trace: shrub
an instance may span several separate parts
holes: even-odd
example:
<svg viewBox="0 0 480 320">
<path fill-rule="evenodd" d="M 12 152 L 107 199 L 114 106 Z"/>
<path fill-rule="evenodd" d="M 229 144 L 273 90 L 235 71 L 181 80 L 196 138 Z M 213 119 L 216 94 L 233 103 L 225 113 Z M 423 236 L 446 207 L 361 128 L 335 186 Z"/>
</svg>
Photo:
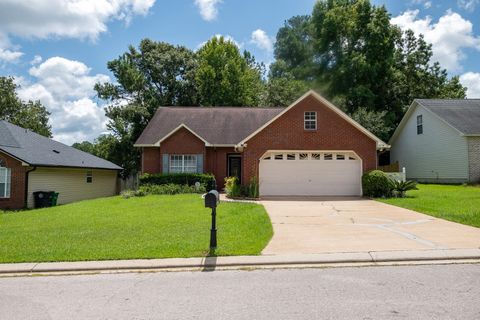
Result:
<svg viewBox="0 0 480 320">
<path fill-rule="evenodd" d="M 247 197 L 252 198 L 258 198 L 259 194 L 259 189 L 258 180 L 256 176 L 255 176 L 253 177 L 252 177 L 250 182 L 246 187 L 246 191 L 245 193 Z"/>
<path fill-rule="evenodd" d="M 135 196 L 135 191 L 133 190 L 125 190 L 121 192 L 121 196 L 126 199 L 128 199 Z"/>
<path fill-rule="evenodd" d="M 393 179 L 391 179 L 391 187 L 392 189 L 398 197 L 403 198 L 405 197 L 406 193 L 406 191 L 413 190 L 418 190 L 416 181 L 401 181 Z"/>
<path fill-rule="evenodd" d="M 382 171 L 378 170 L 374 170 L 366 173 L 362 176 L 362 182 L 363 192 L 365 196 L 374 197 L 390 197 L 392 193 L 392 188 L 391 179 Z"/>
<path fill-rule="evenodd" d="M 228 177 L 226 178 L 225 179 L 225 191 L 228 197 L 240 197 L 242 194 L 242 188 L 240 185 L 237 177 Z"/>
<path fill-rule="evenodd" d="M 158 195 L 173 195 L 177 194 L 200 193 L 206 193 L 206 188 L 202 183 L 198 189 L 194 186 L 174 184 L 168 184 L 158 185 L 148 184 L 140 186 L 138 191 L 145 194 Z"/>
<path fill-rule="evenodd" d="M 209 190 L 213 189 L 216 184 L 215 181 L 215 177 L 211 174 L 184 173 L 178 173 L 174 174 L 145 174 L 140 177 L 140 185 L 165 185 L 170 184 L 183 185 L 194 186 L 196 182 L 198 182 L 203 185 Z"/>
</svg>

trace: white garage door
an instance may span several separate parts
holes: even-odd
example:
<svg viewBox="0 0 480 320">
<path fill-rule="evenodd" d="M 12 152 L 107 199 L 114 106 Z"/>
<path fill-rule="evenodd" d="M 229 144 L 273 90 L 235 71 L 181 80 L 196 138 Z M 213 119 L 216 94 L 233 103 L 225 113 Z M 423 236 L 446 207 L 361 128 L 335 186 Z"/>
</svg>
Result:
<svg viewBox="0 0 480 320">
<path fill-rule="evenodd" d="M 317 151 L 313 152 L 269 152 L 260 160 L 259 175 L 259 190 L 261 196 L 275 196 L 279 195 L 290 196 L 357 196 L 361 195 L 361 160 L 352 152 L 332 152 Z"/>
</svg>

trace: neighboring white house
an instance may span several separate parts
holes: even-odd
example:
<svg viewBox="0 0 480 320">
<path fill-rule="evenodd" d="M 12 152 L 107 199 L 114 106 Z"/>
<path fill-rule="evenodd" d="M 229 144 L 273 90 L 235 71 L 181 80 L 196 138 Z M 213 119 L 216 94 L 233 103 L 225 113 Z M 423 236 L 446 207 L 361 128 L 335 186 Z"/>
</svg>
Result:
<svg viewBox="0 0 480 320">
<path fill-rule="evenodd" d="M 417 99 L 411 105 L 390 140 L 391 149 L 390 158 L 392 163 L 399 162 L 400 167 L 406 167 L 407 179 L 425 182 L 454 183 L 475 182 L 480 182 L 480 99 L 445 100 L 435 99 Z"/>
</svg>

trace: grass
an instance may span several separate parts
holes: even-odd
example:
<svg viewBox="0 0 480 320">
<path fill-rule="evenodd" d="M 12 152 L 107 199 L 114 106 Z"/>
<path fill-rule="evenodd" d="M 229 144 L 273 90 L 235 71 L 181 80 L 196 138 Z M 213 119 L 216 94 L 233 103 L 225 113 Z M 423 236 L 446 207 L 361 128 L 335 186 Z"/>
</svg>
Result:
<svg viewBox="0 0 480 320">
<path fill-rule="evenodd" d="M 189 257 L 205 256 L 208 252 L 211 218 L 210 209 L 204 208 L 203 201 L 199 195 L 178 195 L 174 196 L 151 196 L 126 199 L 115 197 L 84 201 L 52 208 L 40 209 L 10 213 L 0 212 L 0 263 L 27 262 L 102 260 L 152 258 Z M 215 255 L 257 255 L 266 246 L 273 234 L 271 223 L 262 205 L 243 203 L 221 203 L 217 209 L 218 247 Z"/>
<path fill-rule="evenodd" d="M 480 227 L 480 187 L 457 185 L 446 185 L 424 184 L 418 184 L 418 190 L 407 191 L 407 198 L 377 199 L 379 201 L 420 212 L 436 217 L 476 227 Z"/>
</svg>

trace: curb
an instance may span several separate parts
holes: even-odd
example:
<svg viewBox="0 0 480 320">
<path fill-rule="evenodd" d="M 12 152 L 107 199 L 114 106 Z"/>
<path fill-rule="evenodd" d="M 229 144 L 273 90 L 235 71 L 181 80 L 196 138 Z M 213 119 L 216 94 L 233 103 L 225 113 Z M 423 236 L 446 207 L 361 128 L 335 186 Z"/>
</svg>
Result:
<svg viewBox="0 0 480 320">
<path fill-rule="evenodd" d="M 288 266 L 324 265 L 347 264 L 367 264 L 408 262 L 412 263 L 417 262 L 439 261 L 480 260 L 480 249 L 443 249 L 439 250 L 395 251 L 356 252 L 342 253 L 306 254 L 292 255 L 258 256 L 207 257 L 203 258 L 183 258 L 140 260 L 89 261 L 83 262 L 59 262 L 0 264 L 0 275 L 11 274 L 24 274 L 70 272 L 88 272 L 134 270 L 138 271 L 143 270 L 190 269 L 205 269 L 245 267 Z"/>
</svg>

